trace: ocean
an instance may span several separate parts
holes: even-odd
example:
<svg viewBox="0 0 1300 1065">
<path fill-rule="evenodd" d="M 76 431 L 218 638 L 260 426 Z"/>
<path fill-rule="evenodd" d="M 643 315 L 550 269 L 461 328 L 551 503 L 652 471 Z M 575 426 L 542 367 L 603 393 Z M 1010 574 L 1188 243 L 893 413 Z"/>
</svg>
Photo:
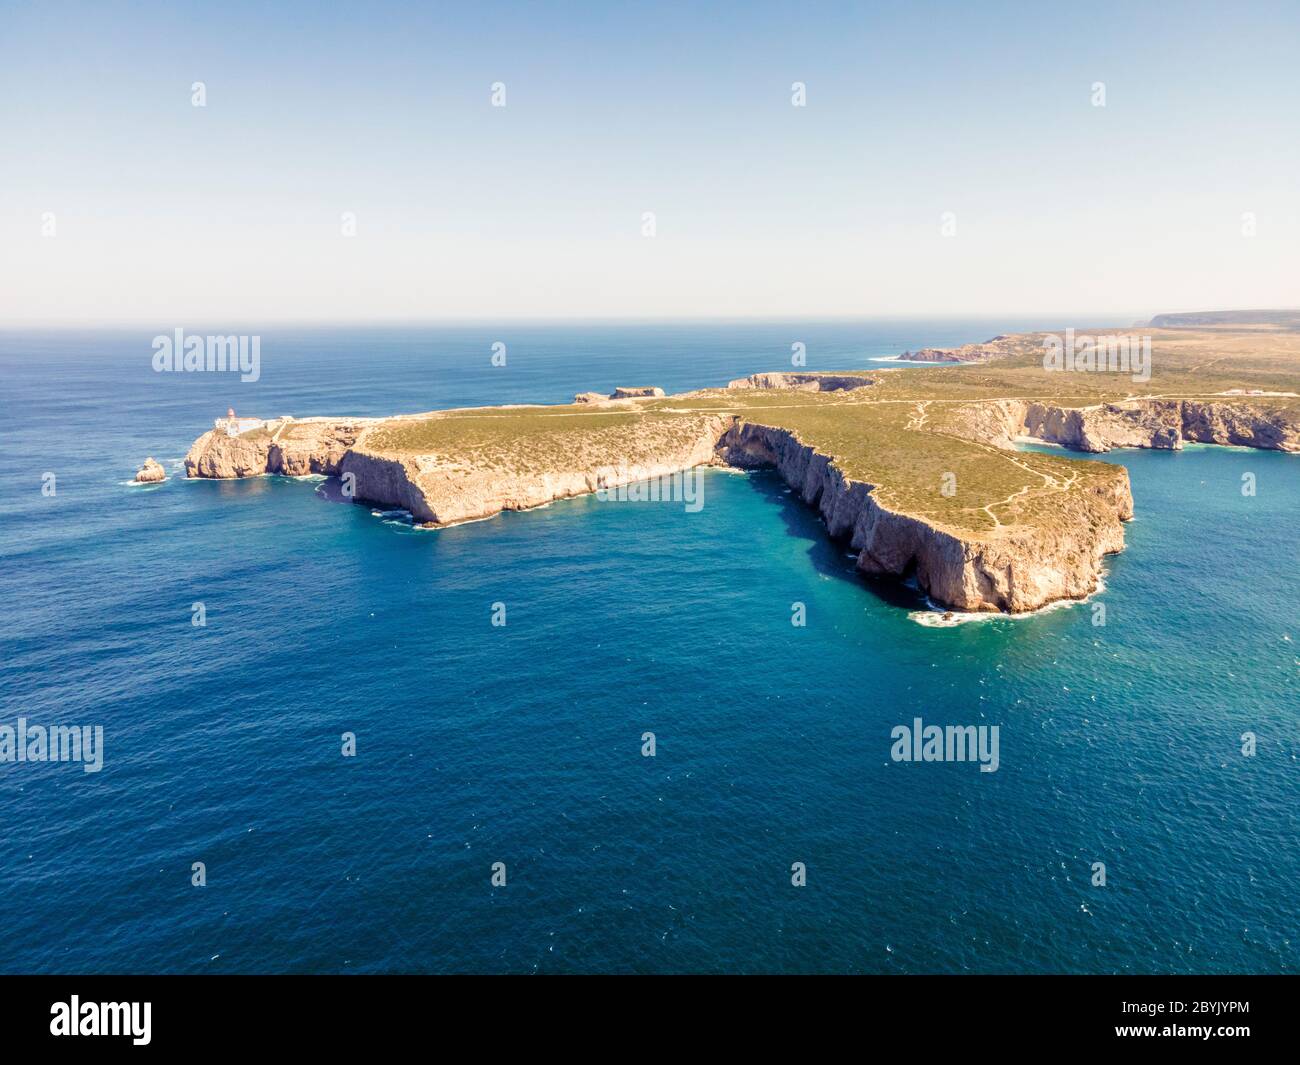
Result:
<svg viewBox="0 0 1300 1065">
<path fill-rule="evenodd" d="M 0 763 L 0 972 L 642 972 L 1300 972 L 1300 524 L 1300 457 L 1227 448 L 1108 454 L 1131 474 L 1137 514 L 1095 600 L 1033 615 L 932 628 L 913 589 L 861 580 L 846 550 L 773 474 L 705 473 L 704 508 L 580 499 L 433 532 L 345 501 L 323 480 L 186 481 L 177 464 L 191 442 L 230 406 L 250 415 L 379 415 L 461 405 L 567 401 L 575 391 L 655 384 L 673 392 L 788 366 L 792 343 L 805 343 L 809 369 L 880 368 L 870 360 L 1059 322 L 980 321 L 186 328 L 190 333 L 258 332 L 261 377 L 153 372 L 151 339 L 175 327 L 0 332 L 0 592 L 0 724 L 102 725 L 102 770 L 66 763 Z M 891 729 L 923 722 L 1000 727 L 1000 766 L 891 761 Z M 128 483 L 147 454 L 171 474 L 157 487 Z"/>
</svg>

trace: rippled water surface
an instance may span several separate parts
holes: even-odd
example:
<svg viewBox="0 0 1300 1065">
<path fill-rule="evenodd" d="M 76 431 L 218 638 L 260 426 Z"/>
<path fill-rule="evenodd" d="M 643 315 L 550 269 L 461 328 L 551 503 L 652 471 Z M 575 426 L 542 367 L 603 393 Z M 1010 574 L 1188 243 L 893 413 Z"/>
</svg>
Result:
<svg viewBox="0 0 1300 1065">
<path fill-rule="evenodd" d="M 103 724 L 105 767 L 0 763 L 0 971 L 1294 971 L 1300 968 L 1300 697 L 1300 458 L 1232 449 L 1112 453 L 1130 469 L 1137 509 L 1125 553 L 1109 561 L 1103 627 L 1091 605 L 939 629 L 916 624 L 912 593 L 859 581 L 843 546 L 770 474 L 706 473 L 704 509 L 580 499 L 431 533 L 335 500 L 327 482 L 283 479 L 124 485 L 146 453 L 173 465 L 216 413 L 379 414 L 461 404 L 564 400 L 577 390 L 649 383 L 677 391 L 787 364 L 792 341 L 807 343 L 811 368 L 858 368 L 908 347 L 963 342 L 1042 323 L 991 322 L 263 331 L 261 381 L 151 372 L 151 332 L 0 334 L 4 386 L 0 510 L 3 723 Z M 927 723 L 999 725 L 1001 766 L 892 763 L 890 729 L 919 717 Z M 507 368 L 488 363 L 496 340 L 509 346 Z M 808 886 L 791 887 L 791 863 L 806 863 Z M 507 887 L 489 885 L 492 863 L 506 863 Z M 356 734 L 356 758 L 340 757 L 342 733 Z M 193 862 L 206 863 L 207 887 L 190 886 Z M 641 757 L 644 732 L 656 733 L 657 757 Z M 806 604 L 807 627 L 791 626 L 793 602 Z M 1254 758 L 1240 754 L 1245 731 L 1259 737 Z M 1107 887 L 1089 883 L 1096 861 L 1107 865 Z M 57 474 L 57 495 L 40 494 L 45 472 Z M 505 603 L 507 625 L 491 625 L 493 603 Z M 195 602 L 206 606 L 206 628 L 190 624 Z"/>
</svg>

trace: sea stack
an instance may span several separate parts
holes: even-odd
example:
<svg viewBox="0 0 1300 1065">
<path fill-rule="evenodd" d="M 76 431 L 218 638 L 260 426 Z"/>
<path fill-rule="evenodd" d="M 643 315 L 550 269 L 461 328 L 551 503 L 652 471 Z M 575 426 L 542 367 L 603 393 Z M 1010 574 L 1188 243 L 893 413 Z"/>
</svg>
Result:
<svg viewBox="0 0 1300 1065">
<path fill-rule="evenodd" d="M 145 461 L 135 474 L 135 482 L 146 483 L 161 482 L 167 478 L 163 466 L 151 457 L 147 457 Z"/>
</svg>

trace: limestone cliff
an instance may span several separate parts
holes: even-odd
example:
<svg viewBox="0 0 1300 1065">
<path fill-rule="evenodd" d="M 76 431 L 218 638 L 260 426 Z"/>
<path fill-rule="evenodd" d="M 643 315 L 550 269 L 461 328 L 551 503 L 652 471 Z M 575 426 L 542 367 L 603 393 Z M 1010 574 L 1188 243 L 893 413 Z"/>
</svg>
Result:
<svg viewBox="0 0 1300 1065">
<path fill-rule="evenodd" d="M 282 419 L 268 424 L 265 428 L 233 436 L 219 430 L 212 430 L 198 437 L 184 459 L 187 477 L 216 478 L 236 478 L 270 473 L 297 476 L 312 474 L 338 474 L 343 457 L 364 428 L 375 423 L 376 419 Z"/>
<path fill-rule="evenodd" d="M 1122 523 L 1133 515 L 1127 472 L 1118 466 L 1109 482 L 1094 491 L 1063 493 L 1061 506 L 1072 511 L 1050 527 L 1007 526 L 981 536 L 956 532 L 932 522 L 886 508 L 876 497 L 876 486 L 845 478 L 828 457 L 802 442 L 790 431 L 743 421 L 730 430 L 719 445 L 726 462 L 742 467 L 773 466 L 805 502 L 818 508 L 832 537 L 845 538 L 858 553 L 857 568 L 866 574 L 903 576 L 913 572 L 919 586 L 937 602 L 963 610 L 1023 612 L 1055 600 L 1082 598 L 1097 589 L 1103 556 L 1124 549 Z"/>
<path fill-rule="evenodd" d="M 364 435 L 343 459 L 340 472 L 354 474 L 356 498 L 408 510 L 419 524 L 442 526 L 485 518 L 507 510 L 524 510 L 562 499 L 676 473 L 716 461 L 715 446 L 733 419 L 729 416 L 703 415 L 662 424 L 628 421 L 626 428 L 604 429 L 594 440 L 578 438 L 570 442 L 562 461 L 531 468 L 512 468 L 509 464 L 471 467 L 436 453 L 394 452 L 373 445 Z"/>
<path fill-rule="evenodd" d="M 1023 434 L 1086 452 L 1104 452 L 1117 447 L 1130 447 L 1177 450 L 1187 441 L 1295 452 L 1300 450 L 1300 425 L 1281 410 L 1230 402 L 1191 400 L 1140 399 L 1081 408 L 1066 408 L 1040 403 L 1026 403 L 1023 409 Z"/>
<path fill-rule="evenodd" d="M 233 436 L 212 429 L 198 438 L 190 448 L 184 460 L 187 476 L 193 477 L 225 479 L 260 475 L 269 472 L 270 436 L 259 432 Z"/>
</svg>

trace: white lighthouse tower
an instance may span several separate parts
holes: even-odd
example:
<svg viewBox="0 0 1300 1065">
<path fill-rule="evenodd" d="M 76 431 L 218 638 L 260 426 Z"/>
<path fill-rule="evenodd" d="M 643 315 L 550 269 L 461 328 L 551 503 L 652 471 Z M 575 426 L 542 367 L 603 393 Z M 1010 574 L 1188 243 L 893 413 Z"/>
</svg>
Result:
<svg viewBox="0 0 1300 1065">
<path fill-rule="evenodd" d="M 229 436 L 237 436 L 244 432 L 258 428 L 265 424 L 262 419 L 246 417 L 242 418 L 238 417 L 233 407 L 229 407 L 225 418 L 218 418 L 214 420 L 214 428 L 218 431 L 223 431 Z"/>
</svg>

